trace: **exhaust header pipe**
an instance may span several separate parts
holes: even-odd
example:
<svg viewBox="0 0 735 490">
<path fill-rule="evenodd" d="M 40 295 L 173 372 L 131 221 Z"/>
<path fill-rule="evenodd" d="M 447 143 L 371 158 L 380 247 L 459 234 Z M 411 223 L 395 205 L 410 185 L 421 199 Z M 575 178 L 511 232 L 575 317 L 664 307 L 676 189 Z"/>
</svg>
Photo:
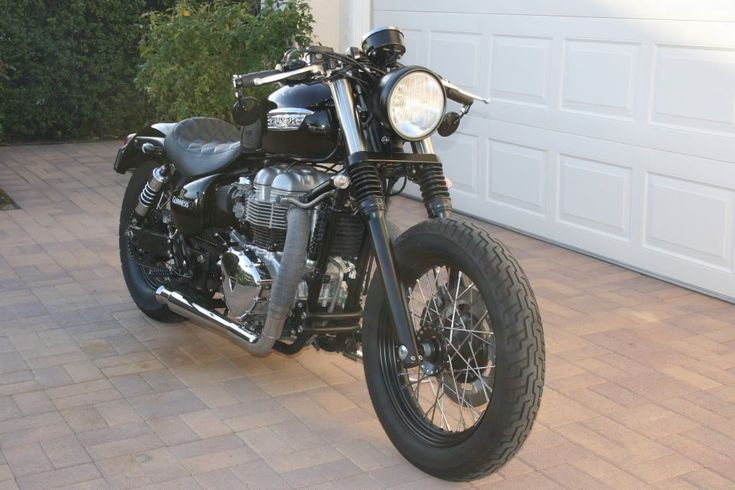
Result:
<svg viewBox="0 0 735 490">
<path fill-rule="evenodd" d="M 160 285 L 155 294 L 156 301 L 167 306 L 172 312 L 211 328 L 224 331 L 239 340 L 252 343 L 259 339 L 257 335 L 245 329 L 216 312 L 208 309 L 188 299 L 180 293 L 176 291 L 171 291 Z"/>
<path fill-rule="evenodd" d="M 269 300 L 269 304 L 264 326 L 260 334 L 253 333 L 216 312 L 197 304 L 178 292 L 169 290 L 162 286 L 158 288 L 155 294 L 156 301 L 169 307 L 171 311 L 201 324 L 221 330 L 243 342 L 243 346 L 253 355 L 264 355 L 271 351 L 276 342 L 281 336 L 285 322 L 291 310 L 304 269 L 308 245 L 310 225 L 310 215 L 308 211 L 297 207 L 290 207 L 287 213 L 287 231 L 283 254 L 277 277 L 274 281 Z"/>
</svg>

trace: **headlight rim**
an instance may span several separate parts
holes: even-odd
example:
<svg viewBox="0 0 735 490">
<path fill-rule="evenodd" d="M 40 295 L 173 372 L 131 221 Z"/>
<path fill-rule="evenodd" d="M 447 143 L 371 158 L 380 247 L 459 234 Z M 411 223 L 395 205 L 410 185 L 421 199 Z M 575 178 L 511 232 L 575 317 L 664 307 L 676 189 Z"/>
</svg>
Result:
<svg viewBox="0 0 735 490">
<path fill-rule="evenodd" d="M 378 105 L 380 118 L 382 122 L 390 128 L 398 136 L 403 140 L 412 142 L 419 141 L 431 136 L 438 128 L 446 111 L 447 101 L 446 90 L 441 82 L 441 78 L 434 72 L 426 67 L 415 65 L 406 66 L 390 72 L 381 78 L 380 85 Z M 443 101 L 441 110 L 442 116 L 438 120 L 434 127 L 423 136 L 416 138 L 410 138 L 403 134 L 394 127 L 390 120 L 388 112 L 388 102 L 395 88 L 400 80 L 407 75 L 416 72 L 423 72 L 434 78 L 437 82 L 441 90 Z"/>
</svg>

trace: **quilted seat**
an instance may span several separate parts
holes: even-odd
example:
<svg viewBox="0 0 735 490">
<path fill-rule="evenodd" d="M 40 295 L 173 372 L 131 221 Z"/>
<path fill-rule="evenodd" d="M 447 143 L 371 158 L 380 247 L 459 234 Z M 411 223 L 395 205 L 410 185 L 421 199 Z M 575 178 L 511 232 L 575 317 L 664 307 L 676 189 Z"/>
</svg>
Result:
<svg viewBox="0 0 735 490">
<path fill-rule="evenodd" d="M 220 119 L 205 117 L 193 117 L 179 122 L 164 140 L 164 149 L 166 154 L 175 167 L 178 173 L 190 177 L 210 174 L 220 171 L 236 160 L 241 152 L 240 132 L 238 128 Z"/>
</svg>

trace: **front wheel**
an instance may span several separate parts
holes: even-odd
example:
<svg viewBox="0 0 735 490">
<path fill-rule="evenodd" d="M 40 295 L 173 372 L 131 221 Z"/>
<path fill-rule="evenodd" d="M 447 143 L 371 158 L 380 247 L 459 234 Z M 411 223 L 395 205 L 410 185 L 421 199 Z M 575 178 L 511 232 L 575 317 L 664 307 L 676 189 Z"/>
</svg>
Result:
<svg viewBox="0 0 735 490">
<path fill-rule="evenodd" d="M 405 232 L 395 243 L 395 261 L 401 281 L 406 289 L 417 338 L 423 353 L 421 366 L 406 369 L 399 359 L 398 348 L 381 278 L 377 276 L 372 282 L 367 301 L 362 334 L 365 374 L 370 395 L 377 415 L 390 439 L 403 456 L 420 469 L 439 478 L 456 481 L 471 480 L 496 471 L 518 451 L 529 434 L 540 404 L 544 374 L 544 339 L 538 307 L 527 278 L 508 250 L 479 227 L 452 219 L 424 221 Z"/>
</svg>

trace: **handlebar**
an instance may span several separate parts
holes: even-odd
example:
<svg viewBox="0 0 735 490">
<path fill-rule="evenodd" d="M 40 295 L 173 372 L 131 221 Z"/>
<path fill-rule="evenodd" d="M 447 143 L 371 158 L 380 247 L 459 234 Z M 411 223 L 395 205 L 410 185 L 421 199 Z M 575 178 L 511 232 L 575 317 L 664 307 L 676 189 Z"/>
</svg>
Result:
<svg viewBox="0 0 735 490">
<path fill-rule="evenodd" d="M 489 99 L 476 95 L 466 91 L 447 81 L 442 79 L 441 81 L 443 86 L 445 87 L 445 91 L 448 98 L 463 105 L 471 105 L 476 100 L 482 101 L 486 104 L 489 104 Z"/>
<path fill-rule="evenodd" d="M 299 68 L 284 71 L 280 64 L 277 69 L 254 72 L 240 75 L 233 75 L 232 80 L 234 87 L 238 89 L 248 88 L 277 82 L 301 75 L 320 74 L 325 74 L 325 67 L 321 64 L 310 64 Z M 476 99 L 488 105 L 489 99 L 473 94 L 458 87 L 447 80 L 441 79 L 441 82 L 445 89 L 446 96 L 450 99 L 466 106 L 470 106 Z"/>
<path fill-rule="evenodd" d="M 233 75 L 232 78 L 233 85 L 238 89 L 243 88 L 248 88 L 282 81 L 299 75 L 321 73 L 325 72 L 321 64 L 312 64 L 294 70 L 284 71 L 280 69 L 260 71 L 241 75 Z"/>
<path fill-rule="evenodd" d="M 468 96 L 459 91 L 454 88 L 446 87 L 446 94 L 448 98 L 463 105 L 469 105 L 474 103 L 474 97 Z"/>
<path fill-rule="evenodd" d="M 233 85 L 237 88 L 250 88 L 259 85 L 254 81 L 264 78 L 269 77 L 283 73 L 281 70 L 266 70 L 239 75 L 233 75 L 232 77 Z"/>
</svg>

